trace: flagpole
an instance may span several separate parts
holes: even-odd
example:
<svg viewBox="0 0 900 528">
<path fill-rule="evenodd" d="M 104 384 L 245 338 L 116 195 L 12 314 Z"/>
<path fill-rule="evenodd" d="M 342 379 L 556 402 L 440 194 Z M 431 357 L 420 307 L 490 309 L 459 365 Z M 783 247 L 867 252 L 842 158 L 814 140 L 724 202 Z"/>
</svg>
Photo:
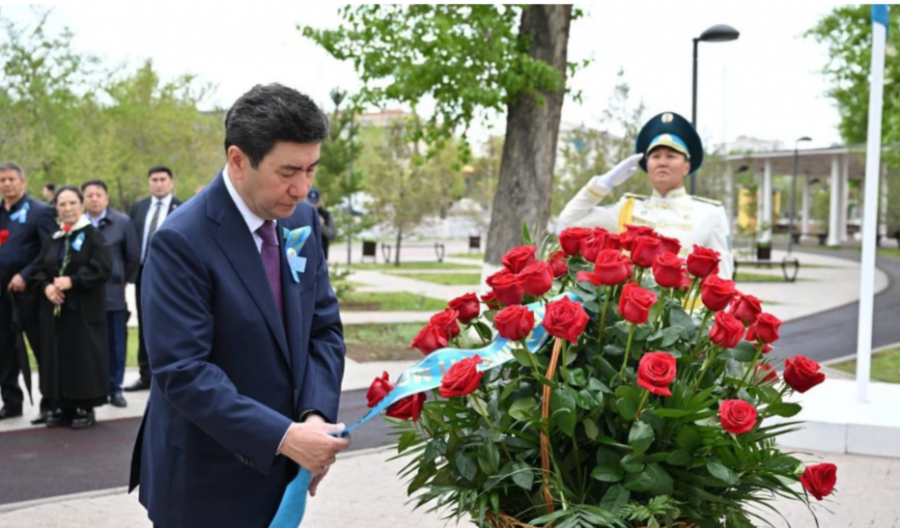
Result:
<svg viewBox="0 0 900 528">
<path fill-rule="evenodd" d="M 869 104 L 864 204 L 862 235 L 862 249 L 857 354 L 857 400 L 861 403 L 867 403 L 871 371 L 872 334 L 874 297 L 877 215 L 877 208 L 879 197 L 879 189 L 884 73 L 885 46 L 888 20 L 888 5 L 871 5 L 871 12 L 873 39 L 871 61 Z"/>
</svg>

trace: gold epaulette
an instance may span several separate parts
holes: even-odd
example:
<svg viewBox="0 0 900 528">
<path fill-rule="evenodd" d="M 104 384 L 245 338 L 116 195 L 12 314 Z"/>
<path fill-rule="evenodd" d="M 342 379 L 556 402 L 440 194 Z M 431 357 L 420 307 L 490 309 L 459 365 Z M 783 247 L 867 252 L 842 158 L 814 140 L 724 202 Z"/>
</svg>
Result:
<svg viewBox="0 0 900 528">
<path fill-rule="evenodd" d="M 690 197 L 695 200 L 717 206 L 723 206 L 723 203 L 719 201 L 694 195 Z"/>
</svg>

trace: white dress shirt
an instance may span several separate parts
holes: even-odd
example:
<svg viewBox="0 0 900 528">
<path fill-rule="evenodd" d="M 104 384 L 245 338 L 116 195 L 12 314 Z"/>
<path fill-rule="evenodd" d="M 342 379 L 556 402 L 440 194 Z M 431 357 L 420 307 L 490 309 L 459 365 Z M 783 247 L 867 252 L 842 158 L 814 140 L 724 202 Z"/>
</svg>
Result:
<svg viewBox="0 0 900 528">
<path fill-rule="evenodd" d="M 257 231 L 266 221 L 251 211 L 242 198 L 235 189 L 228 172 L 227 164 L 223 170 L 223 178 L 229 194 L 239 211 L 252 235 L 258 250 L 261 254 L 261 249 L 263 240 Z"/>
<path fill-rule="evenodd" d="M 158 204 L 162 204 L 159 208 L 159 215 L 157 225 L 157 229 L 162 226 L 171 206 L 173 196 L 171 193 L 162 198 L 151 197 L 151 202 L 144 223 L 142 251 L 141 255 L 143 263 L 145 258 L 149 242 L 148 236 L 152 221 L 153 216 Z"/>
</svg>

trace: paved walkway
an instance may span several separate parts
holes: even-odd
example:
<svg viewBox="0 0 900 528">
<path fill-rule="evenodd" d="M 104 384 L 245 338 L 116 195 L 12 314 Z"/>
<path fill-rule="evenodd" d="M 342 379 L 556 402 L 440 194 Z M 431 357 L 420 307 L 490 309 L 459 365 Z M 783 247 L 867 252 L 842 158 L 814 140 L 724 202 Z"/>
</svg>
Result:
<svg viewBox="0 0 900 528">
<path fill-rule="evenodd" d="M 407 501 L 404 483 L 396 476 L 405 460 L 388 461 L 395 451 L 387 449 L 353 453 L 341 456 L 322 485 L 318 496 L 309 500 L 303 528 L 332 528 L 336 526 L 375 528 L 392 528 L 412 526 L 419 528 L 440 528 L 456 526 L 423 509 L 414 511 Z M 816 509 L 820 528 L 900 528 L 900 508 L 896 499 L 900 496 L 900 460 L 840 455 L 814 455 L 801 457 L 809 461 L 826 460 L 838 464 L 838 494 Z M 136 494 L 126 495 L 122 489 L 114 489 L 101 496 L 77 496 L 70 499 L 0 507 L 0 524 L 5 528 L 117 528 L 124 526 L 139 528 L 151 528 L 145 512 L 137 501 Z M 816 524 L 811 515 L 800 503 L 778 499 L 773 504 L 793 528 L 814 528 Z M 761 513 L 777 528 L 788 527 L 787 523 L 770 511 L 766 510 Z M 473 526 L 465 521 L 461 526 Z"/>
</svg>

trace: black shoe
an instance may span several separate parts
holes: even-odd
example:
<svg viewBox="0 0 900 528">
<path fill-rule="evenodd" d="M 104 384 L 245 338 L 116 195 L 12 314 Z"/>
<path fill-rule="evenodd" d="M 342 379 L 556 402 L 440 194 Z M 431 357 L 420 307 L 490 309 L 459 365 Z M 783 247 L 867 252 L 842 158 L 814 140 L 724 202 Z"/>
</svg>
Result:
<svg viewBox="0 0 900 528">
<path fill-rule="evenodd" d="M 110 404 L 116 407 L 122 408 L 127 407 L 127 401 L 120 392 L 109 397 Z"/>
<path fill-rule="evenodd" d="M 21 407 L 15 408 L 3 407 L 0 411 L 0 420 L 12 418 L 21 417 L 23 414 Z"/>
<path fill-rule="evenodd" d="M 63 427 L 71 425 L 72 421 L 72 412 L 57 409 L 48 413 L 45 424 L 49 428 Z"/>
<path fill-rule="evenodd" d="M 71 424 L 71 429 L 85 429 L 95 425 L 95 415 L 93 409 L 76 409 Z"/>
<path fill-rule="evenodd" d="M 149 379 L 141 378 L 130 385 L 126 386 L 123 390 L 127 392 L 132 392 L 148 390 L 150 389 L 151 384 Z"/>
<path fill-rule="evenodd" d="M 33 425 L 37 425 L 46 424 L 48 417 L 51 412 L 49 411 L 41 411 L 39 415 L 29 423 Z"/>
</svg>

